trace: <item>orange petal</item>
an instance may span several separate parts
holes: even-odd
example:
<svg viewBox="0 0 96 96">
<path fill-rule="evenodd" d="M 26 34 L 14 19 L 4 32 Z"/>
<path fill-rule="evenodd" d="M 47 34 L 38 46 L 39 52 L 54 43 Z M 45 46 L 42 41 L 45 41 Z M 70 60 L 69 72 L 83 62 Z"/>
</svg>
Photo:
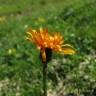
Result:
<svg viewBox="0 0 96 96">
<path fill-rule="evenodd" d="M 33 42 L 32 38 L 26 37 L 26 40 Z"/>
<path fill-rule="evenodd" d="M 75 54 L 75 51 L 72 49 L 68 48 L 64 48 L 62 51 L 64 54 L 69 55 Z"/>
</svg>

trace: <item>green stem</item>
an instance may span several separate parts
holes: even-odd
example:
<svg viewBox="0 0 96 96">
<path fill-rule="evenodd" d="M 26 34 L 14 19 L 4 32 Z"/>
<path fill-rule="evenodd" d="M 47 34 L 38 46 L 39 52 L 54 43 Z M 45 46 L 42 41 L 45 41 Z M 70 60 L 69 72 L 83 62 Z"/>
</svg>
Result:
<svg viewBox="0 0 96 96">
<path fill-rule="evenodd" d="M 45 63 L 43 63 L 43 96 L 47 96 L 47 64 Z"/>
</svg>

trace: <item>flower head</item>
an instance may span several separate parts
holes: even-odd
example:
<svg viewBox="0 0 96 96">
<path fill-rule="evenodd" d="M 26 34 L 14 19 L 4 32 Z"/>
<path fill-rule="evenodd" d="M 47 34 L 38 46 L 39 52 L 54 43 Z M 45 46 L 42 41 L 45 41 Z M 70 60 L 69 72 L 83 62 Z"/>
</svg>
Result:
<svg viewBox="0 0 96 96">
<path fill-rule="evenodd" d="M 28 40 L 36 44 L 37 46 L 41 51 L 41 57 L 43 62 L 46 62 L 47 60 L 46 52 L 49 53 L 45 50 L 47 49 L 51 49 L 49 50 L 53 51 L 65 54 L 70 55 L 75 53 L 75 52 L 72 47 L 72 46 L 68 44 L 64 44 L 64 42 L 63 38 L 60 34 L 60 33 L 49 34 L 47 29 L 44 29 L 40 28 L 40 30 L 32 30 L 32 29 L 26 33 L 30 35 L 30 37 L 27 37 L 27 41 Z"/>
</svg>

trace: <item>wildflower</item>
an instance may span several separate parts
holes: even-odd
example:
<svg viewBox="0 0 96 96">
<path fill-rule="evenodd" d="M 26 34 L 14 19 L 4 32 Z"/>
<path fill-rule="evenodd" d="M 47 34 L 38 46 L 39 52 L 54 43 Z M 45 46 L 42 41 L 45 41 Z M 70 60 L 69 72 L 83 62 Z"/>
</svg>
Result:
<svg viewBox="0 0 96 96">
<path fill-rule="evenodd" d="M 43 18 L 39 17 L 38 20 L 38 22 L 42 22 L 40 23 L 47 21 Z"/>
<path fill-rule="evenodd" d="M 0 16 L 0 22 L 5 21 L 6 17 L 4 16 Z"/>
<path fill-rule="evenodd" d="M 70 55 L 75 53 L 75 52 L 72 47 L 72 46 L 68 44 L 64 44 L 64 42 L 63 38 L 60 34 L 60 33 L 49 34 L 47 29 L 40 28 L 40 30 L 32 30 L 32 29 L 27 32 L 28 35 L 29 33 L 30 37 L 27 37 L 27 41 L 28 40 L 36 44 L 38 48 L 39 50 L 40 48 L 40 53 L 42 61 L 42 62 L 46 62 L 51 60 L 50 59 L 52 52 L 53 51 L 64 54 Z"/>
<path fill-rule="evenodd" d="M 36 25 L 38 25 L 46 22 L 45 18 L 40 17 L 38 18 L 37 19 L 35 22 Z"/>
<path fill-rule="evenodd" d="M 68 44 L 64 44 L 64 42 L 63 38 L 59 33 L 49 34 L 47 29 L 44 29 L 40 28 L 40 30 L 32 30 L 32 29 L 27 32 L 27 34 L 31 37 L 27 37 L 27 41 L 28 40 L 36 44 L 38 48 L 39 50 L 40 48 L 40 57 L 42 61 L 43 65 L 43 96 L 47 96 L 47 63 L 51 60 L 52 52 L 53 51 L 64 54 L 68 54 L 70 55 L 75 53 L 75 52 L 72 48 L 72 46 Z"/>
<path fill-rule="evenodd" d="M 11 55 L 15 53 L 16 53 L 16 49 L 14 48 L 12 48 L 8 50 L 8 54 Z"/>
<path fill-rule="evenodd" d="M 28 28 L 28 27 L 27 23 L 25 26 L 24 24 L 24 28 Z"/>
</svg>

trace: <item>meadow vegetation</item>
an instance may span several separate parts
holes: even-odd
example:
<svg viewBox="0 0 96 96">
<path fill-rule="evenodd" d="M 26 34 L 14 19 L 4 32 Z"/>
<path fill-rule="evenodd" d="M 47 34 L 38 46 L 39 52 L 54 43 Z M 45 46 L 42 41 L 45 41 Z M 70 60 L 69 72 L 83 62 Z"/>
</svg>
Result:
<svg viewBox="0 0 96 96">
<path fill-rule="evenodd" d="M 39 50 L 36 49 L 36 46 L 26 40 L 26 33 L 30 28 L 37 29 L 41 27 L 46 28 L 48 28 L 49 32 L 60 32 L 64 38 L 65 42 L 70 44 L 73 45 L 77 53 L 71 56 L 67 56 L 53 53 L 52 61 L 48 63 L 48 96 L 96 96 L 96 0 L 0 0 L 0 96 L 42 96 L 42 64 L 39 59 Z"/>
</svg>

